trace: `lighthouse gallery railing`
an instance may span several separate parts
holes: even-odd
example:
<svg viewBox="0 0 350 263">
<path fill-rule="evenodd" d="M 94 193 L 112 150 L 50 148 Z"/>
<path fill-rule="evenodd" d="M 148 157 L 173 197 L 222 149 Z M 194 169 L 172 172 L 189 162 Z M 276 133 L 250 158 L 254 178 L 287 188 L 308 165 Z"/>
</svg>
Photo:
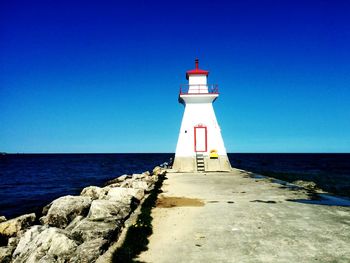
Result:
<svg viewBox="0 0 350 263">
<path fill-rule="evenodd" d="M 193 94 L 217 94 L 219 93 L 218 89 L 218 85 L 216 84 L 181 84 L 180 87 L 180 95 Z"/>
</svg>

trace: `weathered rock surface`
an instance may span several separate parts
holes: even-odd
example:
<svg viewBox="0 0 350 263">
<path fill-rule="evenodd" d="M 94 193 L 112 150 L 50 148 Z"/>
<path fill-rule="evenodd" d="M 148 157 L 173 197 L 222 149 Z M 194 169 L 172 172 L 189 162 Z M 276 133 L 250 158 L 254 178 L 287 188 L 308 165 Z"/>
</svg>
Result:
<svg viewBox="0 0 350 263">
<path fill-rule="evenodd" d="M 76 216 L 81 215 L 86 215 L 91 204 L 91 197 L 81 196 L 69 196 L 69 195 L 57 199 L 53 201 L 51 206 L 46 216 L 40 218 L 40 222 L 44 224 L 61 228 L 65 228 Z"/>
<path fill-rule="evenodd" d="M 159 166 L 157 166 L 153 169 L 152 174 L 154 175 L 158 175 L 162 173 L 162 168 Z"/>
<path fill-rule="evenodd" d="M 144 190 L 142 189 L 138 189 L 128 188 L 116 187 L 118 188 L 113 188 L 109 189 L 107 196 L 106 194 L 106 199 L 111 200 L 121 201 L 130 204 L 132 197 L 140 201 L 144 196 Z"/>
<path fill-rule="evenodd" d="M 113 179 L 106 182 L 105 185 L 106 186 L 113 184 L 122 182 L 126 180 L 127 178 L 131 178 L 133 176 L 125 174 L 123 175 L 122 175 L 118 177 Z"/>
<path fill-rule="evenodd" d="M 135 179 L 129 178 L 125 180 L 120 184 L 120 187 L 125 188 L 129 188 L 131 187 L 134 180 Z"/>
<path fill-rule="evenodd" d="M 69 262 L 73 263 L 77 263 L 86 262 L 86 263 L 95 262 L 98 257 L 105 251 L 108 244 L 107 240 L 106 240 L 102 238 L 96 238 L 85 242 L 79 246 L 78 247 L 75 252 L 73 257 L 71 258 Z"/>
<path fill-rule="evenodd" d="M 19 243 L 20 237 L 18 236 L 16 237 L 12 237 L 8 239 L 8 246 L 13 247 L 15 248 L 18 244 Z"/>
<path fill-rule="evenodd" d="M 72 229 L 71 234 L 74 239 L 80 241 L 80 242 L 84 242 L 96 239 L 97 238 L 101 238 L 110 241 L 115 235 L 116 231 L 117 233 L 121 227 L 121 221 L 92 221 L 86 218 L 78 222 L 76 226 Z"/>
<path fill-rule="evenodd" d="M 34 226 L 24 234 L 17 246 L 13 254 L 14 262 L 18 263 L 23 262 L 68 262 L 72 254 L 76 249 L 78 245 L 75 241 L 70 238 L 68 233 L 64 230 L 55 227 L 41 226 Z"/>
<path fill-rule="evenodd" d="M 141 179 L 143 179 L 148 175 L 144 173 L 140 174 L 134 174 L 132 175 L 132 179 L 136 180 Z"/>
<path fill-rule="evenodd" d="M 91 205 L 90 210 L 87 216 L 87 219 L 97 221 L 104 221 L 119 220 L 124 218 L 128 216 L 131 211 L 130 205 L 124 203 L 120 201 L 110 200 L 94 200 Z"/>
<path fill-rule="evenodd" d="M 39 263 L 94 262 L 107 250 L 111 243 L 115 241 L 123 228 L 128 226 L 125 222 L 132 212 L 145 196 L 145 192 L 151 190 L 158 179 L 158 175 L 151 175 L 148 171 L 141 174 L 123 175 L 107 182 L 105 187 L 90 186 L 83 189 L 80 196 L 64 196 L 55 200 L 43 208 L 42 212 L 44 216 L 39 219 L 43 225 L 33 225 L 36 219 L 35 214 L 24 215 L 7 221 L 5 217 L 0 217 L 0 262 L 31 263 Z"/>
<path fill-rule="evenodd" d="M 110 188 L 103 188 L 95 186 L 90 186 L 83 189 L 80 195 L 82 196 L 91 197 L 92 200 L 100 199 L 104 198 L 107 193 L 109 189 Z"/>
<path fill-rule="evenodd" d="M 292 183 L 298 186 L 302 187 L 307 190 L 312 191 L 317 191 L 321 190 L 316 186 L 318 185 L 314 182 L 310 181 L 297 180 Z"/>
<path fill-rule="evenodd" d="M 4 222 L 0 223 L 0 235 L 7 237 L 11 237 L 16 236 L 18 232 L 27 228 L 31 226 L 34 222 L 36 217 L 34 213 L 30 213 L 32 214 L 28 214 L 17 217 L 13 219 L 8 220 Z"/>
<path fill-rule="evenodd" d="M 12 255 L 13 249 L 14 248 L 10 247 L 6 246 L 7 247 L 0 247 L 0 262 L 2 263 L 6 263 L 11 262 Z"/>
<path fill-rule="evenodd" d="M 67 231 L 71 232 L 77 225 L 80 221 L 84 219 L 84 217 L 82 216 L 79 216 L 75 217 L 65 229 Z"/>
<path fill-rule="evenodd" d="M 42 211 L 42 215 L 44 216 L 47 215 L 47 214 L 49 210 L 52 205 L 53 202 L 50 203 L 43 207 Z"/>
<path fill-rule="evenodd" d="M 146 181 L 134 181 L 133 183 L 132 181 L 131 187 L 135 189 L 141 189 L 148 192 L 148 191 L 152 190 L 153 186 L 151 183 L 147 183 Z"/>
</svg>

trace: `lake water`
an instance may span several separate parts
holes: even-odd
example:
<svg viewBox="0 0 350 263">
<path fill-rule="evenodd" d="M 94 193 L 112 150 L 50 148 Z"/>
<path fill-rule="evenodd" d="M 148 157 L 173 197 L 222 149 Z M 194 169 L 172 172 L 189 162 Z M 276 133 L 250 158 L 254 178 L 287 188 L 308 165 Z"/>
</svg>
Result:
<svg viewBox="0 0 350 263">
<path fill-rule="evenodd" d="M 169 160 L 174 154 L 163 154 L 16 154 L 0 155 L 0 215 L 4 215 L 9 218 L 30 212 L 37 211 L 57 197 L 70 194 L 79 194 L 82 188 L 92 185 L 102 186 L 104 182 L 123 174 L 141 173 Z M 350 196 L 350 154 L 229 154 L 232 166 L 288 181 L 303 180 L 314 181 L 323 189 L 333 194 Z"/>
</svg>

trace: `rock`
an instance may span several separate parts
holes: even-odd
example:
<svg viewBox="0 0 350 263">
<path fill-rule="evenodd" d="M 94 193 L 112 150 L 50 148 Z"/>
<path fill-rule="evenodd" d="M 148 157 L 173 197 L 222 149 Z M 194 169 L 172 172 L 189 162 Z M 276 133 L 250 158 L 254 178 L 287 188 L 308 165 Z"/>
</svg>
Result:
<svg viewBox="0 0 350 263">
<path fill-rule="evenodd" d="M 316 191 L 321 190 L 316 186 L 318 185 L 314 182 L 310 181 L 297 180 L 292 183 L 298 186 L 302 187 L 307 190 L 312 191 Z"/>
<path fill-rule="evenodd" d="M 85 242 L 99 238 L 105 239 L 109 242 L 114 238 L 116 233 L 121 229 L 121 221 L 92 221 L 85 218 L 76 224 L 77 225 L 72 229 L 71 234 L 74 239 L 81 242 Z"/>
<path fill-rule="evenodd" d="M 16 256 L 24 252 L 25 251 L 25 247 L 44 230 L 49 228 L 47 226 L 43 226 L 35 225 L 25 232 L 23 236 L 21 238 L 19 243 L 18 244 L 14 253 L 14 256 Z"/>
<path fill-rule="evenodd" d="M 123 219 L 128 216 L 131 211 L 130 205 L 124 203 L 119 201 L 107 200 L 94 200 L 91 205 L 89 212 L 87 216 L 87 219 L 97 221 L 107 221 L 118 220 Z"/>
<path fill-rule="evenodd" d="M 122 182 L 128 178 L 132 177 L 131 176 L 126 174 L 123 175 L 116 178 L 117 180 L 117 182 Z"/>
<path fill-rule="evenodd" d="M 144 173 L 140 174 L 134 174 L 132 175 L 132 179 L 137 180 L 138 179 L 142 179 L 146 177 L 147 175 Z"/>
<path fill-rule="evenodd" d="M 0 223 L 7 221 L 6 217 L 4 216 L 0 216 Z"/>
<path fill-rule="evenodd" d="M 116 187 L 120 187 L 122 183 L 115 183 L 111 184 L 107 186 L 103 187 L 106 189 L 108 188 L 108 189 Z"/>
<path fill-rule="evenodd" d="M 90 197 L 82 196 L 64 196 L 53 201 L 51 206 L 46 216 L 40 218 L 40 222 L 44 224 L 61 228 L 65 228 L 76 216 L 81 215 L 86 215 L 90 206 L 92 201 Z"/>
<path fill-rule="evenodd" d="M 155 166 L 152 172 L 153 175 L 158 175 L 162 173 L 162 168 L 160 166 L 156 166 L 156 168 Z"/>
<path fill-rule="evenodd" d="M 106 182 L 105 185 L 106 186 L 116 183 L 118 183 L 122 182 L 128 178 L 129 178 L 132 176 L 125 174 L 123 175 L 122 175 L 118 177 L 113 179 Z"/>
<path fill-rule="evenodd" d="M 3 263 L 7 263 L 11 262 L 12 255 L 13 249 L 14 248 L 8 247 L 0 247 L 0 262 Z"/>
<path fill-rule="evenodd" d="M 49 205 L 44 206 L 42 210 L 42 214 L 43 216 L 47 215 L 47 214 L 49 210 L 52 205 L 52 202 L 48 204 Z"/>
<path fill-rule="evenodd" d="M 148 176 L 143 180 L 149 184 L 155 184 L 158 180 L 158 176 L 154 175 L 150 176 Z"/>
<path fill-rule="evenodd" d="M 123 188 L 128 188 L 132 187 L 132 183 L 135 181 L 131 178 L 129 178 L 127 179 L 121 183 L 120 187 Z"/>
<path fill-rule="evenodd" d="M 12 237 L 8 239 L 8 246 L 13 247 L 15 248 L 18 244 L 20 239 L 20 237 Z"/>
<path fill-rule="evenodd" d="M 133 197 L 139 201 L 144 197 L 144 191 L 143 189 L 123 188 L 119 187 L 117 188 L 111 188 L 108 192 L 106 196 L 106 199 L 110 200 L 121 201 L 121 202 L 128 201 L 125 203 L 129 203 L 129 205 L 132 198 Z"/>
<path fill-rule="evenodd" d="M 83 189 L 80 195 L 83 196 L 91 197 L 92 200 L 101 199 L 105 196 L 109 189 L 110 188 L 102 188 L 95 186 L 90 186 Z"/>
<path fill-rule="evenodd" d="M 145 191 L 149 191 L 153 189 L 153 185 L 148 183 L 144 181 L 135 181 L 133 182 L 132 183 L 132 188 L 137 189 L 141 189 Z"/>
<path fill-rule="evenodd" d="M 54 256 L 48 255 L 46 255 L 42 257 L 38 262 L 39 263 L 51 263 L 64 262 L 61 260 L 56 260 Z"/>
<path fill-rule="evenodd" d="M 66 231 L 70 232 L 77 226 L 80 221 L 84 219 L 84 217 L 82 216 L 79 216 L 75 217 L 65 229 Z"/>
<path fill-rule="evenodd" d="M 35 213 L 30 213 L 32 214 L 28 214 L 17 217 L 13 219 L 8 220 L 4 222 L 0 223 L 0 235 L 8 237 L 12 237 L 17 235 L 18 232 L 27 228 L 31 226 L 34 222 L 36 218 Z"/>
<path fill-rule="evenodd" d="M 96 238 L 98 239 L 93 239 L 85 242 L 79 246 L 74 254 L 74 256 L 70 259 L 70 263 L 91 262 L 95 262 L 100 255 L 106 250 L 106 246 L 108 243 L 108 241 L 102 238 Z"/>
<path fill-rule="evenodd" d="M 41 226 L 34 226 L 25 233 L 20 240 L 17 247 L 13 253 L 14 263 L 25 262 L 68 262 L 77 247 L 77 243 L 68 236 L 69 234 L 64 230 L 55 227 Z"/>
</svg>

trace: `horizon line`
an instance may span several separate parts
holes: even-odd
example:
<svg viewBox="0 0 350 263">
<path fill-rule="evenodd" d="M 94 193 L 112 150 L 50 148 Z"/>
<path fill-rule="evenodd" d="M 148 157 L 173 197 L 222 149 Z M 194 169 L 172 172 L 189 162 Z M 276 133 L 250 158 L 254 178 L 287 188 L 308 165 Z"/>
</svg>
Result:
<svg viewBox="0 0 350 263">
<path fill-rule="evenodd" d="M 16 155 L 35 154 L 175 154 L 175 152 L 0 152 L 0 156 L 3 155 Z M 350 154 L 350 152 L 227 152 L 227 154 Z"/>
</svg>

